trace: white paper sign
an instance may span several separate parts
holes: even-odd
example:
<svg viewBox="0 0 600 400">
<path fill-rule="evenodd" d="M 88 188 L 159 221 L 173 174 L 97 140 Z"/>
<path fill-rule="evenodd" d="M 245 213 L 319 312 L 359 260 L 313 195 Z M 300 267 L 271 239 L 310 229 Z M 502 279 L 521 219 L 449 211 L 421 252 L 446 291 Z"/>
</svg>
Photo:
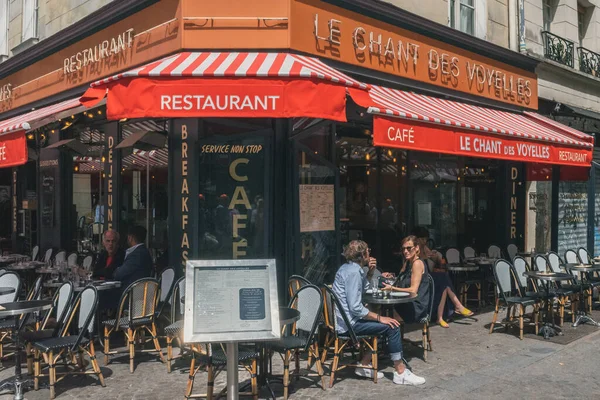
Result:
<svg viewBox="0 0 600 400">
<path fill-rule="evenodd" d="M 335 230 L 335 215 L 334 192 L 335 190 L 334 185 L 315 185 L 301 184 L 299 188 L 300 206 L 300 232 L 331 231 Z"/>
</svg>

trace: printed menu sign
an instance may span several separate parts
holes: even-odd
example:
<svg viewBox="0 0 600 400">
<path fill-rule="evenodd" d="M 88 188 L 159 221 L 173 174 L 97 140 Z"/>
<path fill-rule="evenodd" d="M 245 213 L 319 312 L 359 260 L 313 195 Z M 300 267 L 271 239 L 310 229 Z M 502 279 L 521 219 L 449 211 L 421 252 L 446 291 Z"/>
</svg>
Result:
<svg viewBox="0 0 600 400">
<path fill-rule="evenodd" d="M 319 185 L 303 184 L 299 186 L 300 209 L 300 232 L 331 231 L 335 230 L 335 216 L 334 193 L 334 185 Z"/>
<path fill-rule="evenodd" d="M 279 317 L 277 301 L 277 292 L 274 260 L 204 260 L 200 261 L 188 261 L 186 268 L 186 304 L 184 338 L 185 342 L 224 342 L 228 341 L 272 339 L 279 337 Z"/>
</svg>

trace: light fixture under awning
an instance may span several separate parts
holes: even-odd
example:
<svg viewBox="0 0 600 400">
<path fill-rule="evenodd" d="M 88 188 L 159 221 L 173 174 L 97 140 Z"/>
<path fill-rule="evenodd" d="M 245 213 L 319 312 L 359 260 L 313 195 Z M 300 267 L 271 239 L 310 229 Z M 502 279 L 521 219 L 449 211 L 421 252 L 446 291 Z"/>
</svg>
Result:
<svg viewBox="0 0 600 400">
<path fill-rule="evenodd" d="M 372 86 L 368 93 L 351 90 L 350 92 L 354 101 L 373 115 L 373 143 L 378 146 L 391 147 L 413 150 L 516 161 L 590 167 L 592 160 L 594 138 L 591 136 L 534 113 L 515 113 L 467 104 L 384 87 Z"/>
</svg>

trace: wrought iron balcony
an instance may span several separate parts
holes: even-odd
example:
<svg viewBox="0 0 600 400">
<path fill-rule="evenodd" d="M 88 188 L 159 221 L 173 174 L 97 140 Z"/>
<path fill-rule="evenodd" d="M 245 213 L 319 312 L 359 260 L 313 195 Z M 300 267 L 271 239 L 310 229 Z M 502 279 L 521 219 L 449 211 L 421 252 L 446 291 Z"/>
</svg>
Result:
<svg viewBox="0 0 600 400">
<path fill-rule="evenodd" d="M 583 72 L 594 76 L 600 78 L 600 54 L 591 51 L 587 49 L 582 47 L 578 47 L 579 57 L 579 69 Z"/>
<path fill-rule="evenodd" d="M 542 36 L 544 43 L 544 56 L 548 59 L 570 67 L 574 67 L 574 44 L 573 42 L 555 35 L 547 31 L 543 31 Z"/>
</svg>

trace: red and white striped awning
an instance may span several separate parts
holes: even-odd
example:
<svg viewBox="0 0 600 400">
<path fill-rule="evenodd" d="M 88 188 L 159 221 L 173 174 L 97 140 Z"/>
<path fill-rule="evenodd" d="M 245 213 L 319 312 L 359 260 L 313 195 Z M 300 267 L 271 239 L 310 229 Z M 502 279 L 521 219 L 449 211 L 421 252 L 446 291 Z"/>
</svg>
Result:
<svg viewBox="0 0 600 400">
<path fill-rule="evenodd" d="M 74 98 L 52 105 L 35 110 L 26 113 L 0 122 L 0 135 L 6 134 L 17 131 L 26 131 L 35 128 L 41 122 L 49 123 L 59 114 L 68 110 L 73 110 L 82 106 L 81 105 L 78 98 Z"/>
<path fill-rule="evenodd" d="M 286 53 L 238 52 L 183 52 L 93 83 L 81 99 L 82 104 L 91 106 L 107 95 L 107 115 L 109 119 L 155 117 L 298 117 L 324 118 L 345 121 L 345 107 L 346 87 L 365 91 L 369 85 L 360 82 L 325 64 L 316 58 Z"/>
<path fill-rule="evenodd" d="M 361 95 L 352 95 L 356 102 L 367 109 L 368 113 L 374 114 L 374 143 L 384 146 L 480 157 L 570 165 L 589 166 L 592 159 L 593 137 L 536 114 L 528 112 L 522 114 L 503 111 L 377 86 L 371 86 L 367 96 Z"/>
</svg>

